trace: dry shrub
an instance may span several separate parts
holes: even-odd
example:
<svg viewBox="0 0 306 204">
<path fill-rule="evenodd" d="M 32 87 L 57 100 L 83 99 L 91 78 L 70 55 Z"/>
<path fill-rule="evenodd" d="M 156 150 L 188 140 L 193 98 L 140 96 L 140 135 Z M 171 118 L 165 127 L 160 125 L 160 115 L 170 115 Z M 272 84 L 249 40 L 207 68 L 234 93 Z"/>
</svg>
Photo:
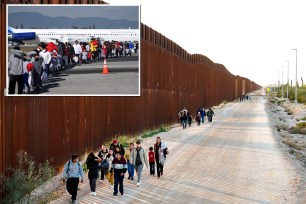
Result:
<svg viewBox="0 0 306 204">
<path fill-rule="evenodd" d="M 297 144 L 295 140 L 292 140 L 288 138 L 287 139 L 283 139 L 282 142 L 290 147 L 295 149 L 298 150 L 302 150 L 304 147 L 298 144 L 298 142 Z"/>
</svg>

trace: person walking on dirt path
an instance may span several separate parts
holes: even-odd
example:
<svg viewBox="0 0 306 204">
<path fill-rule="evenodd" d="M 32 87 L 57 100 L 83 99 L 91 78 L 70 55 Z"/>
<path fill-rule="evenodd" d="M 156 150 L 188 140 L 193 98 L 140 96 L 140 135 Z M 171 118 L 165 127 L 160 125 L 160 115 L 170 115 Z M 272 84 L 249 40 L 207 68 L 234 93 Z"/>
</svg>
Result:
<svg viewBox="0 0 306 204">
<path fill-rule="evenodd" d="M 115 173 L 111 172 L 112 161 L 114 160 L 113 154 L 113 150 L 109 150 L 109 152 L 106 157 L 107 162 L 108 160 L 109 165 L 109 169 L 106 173 L 105 176 L 108 180 L 110 184 L 110 189 L 113 189 L 114 188 L 113 184 L 114 186 L 114 174 Z"/>
<path fill-rule="evenodd" d="M 81 178 L 81 183 L 83 183 L 84 179 L 84 174 L 82 166 L 79 162 L 78 159 L 78 155 L 74 154 L 70 160 L 65 164 L 62 176 L 65 179 L 67 179 L 66 186 L 67 190 L 71 196 L 72 204 L 75 204 L 76 200 L 78 187 L 79 183 L 79 178 Z"/>
<path fill-rule="evenodd" d="M 197 125 L 200 126 L 201 122 L 201 113 L 199 112 L 197 112 L 196 117 Z"/>
<path fill-rule="evenodd" d="M 140 141 L 137 141 L 136 143 L 136 147 L 131 153 L 131 157 L 130 155 L 131 160 L 131 164 L 135 165 L 135 169 L 138 176 L 137 185 L 138 188 L 142 182 L 141 180 L 142 176 L 142 173 L 144 165 L 146 165 L 147 168 L 148 166 L 148 160 L 146 151 L 141 147 L 141 145 Z"/>
<path fill-rule="evenodd" d="M 90 195 L 96 196 L 96 180 L 98 179 L 99 175 L 98 168 L 99 170 L 99 162 L 101 162 L 101 158 L 95 156 L 93 152 L 91 152 L 88 156 L 86 162 L 87 167 L 89 171 L 88 172 L 88 177 L 90 185 L 91 192 Z"/>
<path fill-rule="evenodd" d="M 102 159 L 100 160 L 106 159 L 107 153 L 108 155 L 108 150 L 106 146 L 104 144 L 103 146 L 102 144 L 101 149 L 98 154 L 98 157 Z M 101 180 L 100 180 L 101 182 L 104 181 L 104 177 L 107 172 L 105 172 L 105 170 L 101 168 Z"/>
<path fill-rule="evenodd" d="M 150 146 L 148 155 L 149 159 L 150 171 L 150 175 L 154 176 L 155 174 L 155 159 L 154 150 L 152 146 L 151 148 Z"/>
<path fill-rule="evenodd" d="M 131 153 L 134 149 L 134 143 L 130 143 L 129 147 L 126 149 L 125 154 L 124 156 L 127 161 L 128 173 L 129 175 L 128 180 L 134 180 L 134 166 L 135 165 L 131 164 Z"/>
<path fill-rule="evenodd" d="M 184 111 L 181 117 L 181 122 L 183 126 L 183 129 L 185 129 L 187 125 L 187 113 Z"/>
<path fill-rule="evenodd" d="M 212 109 L 210 107 L 209 110 L 207 112 L 208 122 L 212 122 L 213 115 L 214 117 L 215 115 Z"/>
<path fill-rule="evenodd" d="M 123 157 L 125 153 L 125 151 L 123 147 L 120 143 L 119 144 L 117 139 L 114 139 L 112 144 L 111 144 L 109 149 L 112 150 L 113 150 L 113 155 L 114 157 L 116 153 L 120 153 Z"/>
<path fill-rule="evenodd" d="M 113 161 L 112 162 L 112 167 L 111 172 L 114 172 L 114 178 L 115 180 L 113 196 L 117 196 L 118 192 L 118 184 L 119 186 L 119 191 L 121 194 L 122 196 L 124 193 L 124 185 L 123 187 L 124 174 L 125 174 L 127 170 L 127 166 L 126 159 L 119 153 L 121 152 L 117 152 Z"/>
<path fill-rule="evenodd" d="M 163 169 L 165 161 L 164 152 L 164 148 L 165 150 L 166 146 L 162 144 L 161 139 L 160 137 L 157 137 L 156 142 L 154 145 L 154 151 L 155 155 L 156 165 L 157 175 L 159 179 L 163 174 Z"/>
<path fill-rule="evenodd" d="M 202 108 L 200 112 L 201 114 L 202 123 L 204 123 L 205 117 L 206 115 L 205 108 Z"/>
<path fill-rule="evenodd" d="M 187 116 L 187 118 L 189 126 L 190 128 L 192 121 L 192 117 L 190 113 L 188 111 Z"/>
</svg>

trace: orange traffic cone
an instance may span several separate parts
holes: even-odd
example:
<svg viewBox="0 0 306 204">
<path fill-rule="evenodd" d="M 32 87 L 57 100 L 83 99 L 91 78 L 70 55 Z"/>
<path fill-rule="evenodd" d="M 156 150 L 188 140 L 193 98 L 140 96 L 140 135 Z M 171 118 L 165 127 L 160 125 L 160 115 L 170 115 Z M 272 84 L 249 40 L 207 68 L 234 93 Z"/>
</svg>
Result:
<svg viewBox="0 0 306 204">
<path fill-rule="evenodd" d="M 104 65 L 102 70 L 102 74 L 109 74 L 108 67 L 107 68 L 106 57 L 104 60 Z"/>
</svg>

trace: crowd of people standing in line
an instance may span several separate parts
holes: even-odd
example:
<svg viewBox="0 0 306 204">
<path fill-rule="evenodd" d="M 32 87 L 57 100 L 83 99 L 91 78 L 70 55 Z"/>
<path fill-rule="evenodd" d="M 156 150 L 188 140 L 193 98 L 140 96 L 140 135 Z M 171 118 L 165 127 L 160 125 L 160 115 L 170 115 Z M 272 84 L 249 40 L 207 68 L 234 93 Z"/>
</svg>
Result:
<svg viewBox="0 0 306 204">
<path fill-rule="evenodd" d="M 195 121 L 196 121 L 198 126 L 200 126 L 201 123 L 204 123 L 205 119 L 205 115 L 208 119 L 208 122 L 212 122 L 213 115 L 214 116 L 215 116 L 214 112 L 211 107 L 206 111 L 205 112 L 205 108 L 198 108 L 196 111 L 195 117 Z M 193 119 L 193 118 L 190 112 L 185 108 L 183 108 L 178 114 L 179 120 L 184 130 L 187 126 L 187 123 L 190 127 L 191 126 Z"/>
<path fill-rule="evenodd" d="M 31 88 L 36 92 L 41 90 L 43 83 L 47 83 L 51 71 L 56 71 L 61 70 L 85 63 L 90 63 L 112 57 L 127 57 L 133 54 L 138 55 L 139 44 L 138 41 L 130 42 L 114 42 L 116 41 L 109 42 L 107 41 L 102 44 L 99 38 L 92 38 L 90 42 L 81 42 L 75 41 L 75 44 L 61 42 L 57 39 L 55 43 L 52 42 L 48 43 L 39 43 L 34 50 L 26 54 L 17 46 L 10 50 L 10 54 L 8 62 L 9 92 L 9 94 L 15 94 L 16 82 L 18 86 L 18 94 L 31 93 Z"/>
<path fill-rule="evenodd" d="M 149 167 L 150 165 L 150 175 L 155 176 L 155 171 L 157 174 L 157 178 L 163 177 L 163 171 L 166 158 L 169 153 L 167 145 L 163 142 L 162 142 L 160 137 L 157 137 L 154 146 L 150 147 L 148 152 L 141 146 L 141 142 L 137 140 L 135 148 L 134 143 L 130 143 L 126 150 L 115 138 L 108 149 L 104 144 L 96 157 L 92 151 L 88 156 L 86 162 L 88 173 L 88 177 L 90 185 L 91 195 L 96 197 L 96 182 L 99 177 L 99 172 L 101 172 L 101 182 L 107 179 L 113 192 L 113 196 L 117 196 L 119 194 L 124 195 L 124 178 L 127 171 L 128 173 L 128 179 L 132 181 L 134 180 L 134 171 L 136 171 L 137 177 L 136 187 L 140 187 L 142 183 L 142 174 L 144 166 Z M 83 184 L 84 180 L 84 172 L 82 166 L 78 160 L 78 155 L 74 154 L 69 161 L 65 164 L 62 176 L 66 181 L 66 187 L 68 192 L 71 196 L 72 203 L 76 202 L 77 193 L 80 177 Z"/>
</svg>

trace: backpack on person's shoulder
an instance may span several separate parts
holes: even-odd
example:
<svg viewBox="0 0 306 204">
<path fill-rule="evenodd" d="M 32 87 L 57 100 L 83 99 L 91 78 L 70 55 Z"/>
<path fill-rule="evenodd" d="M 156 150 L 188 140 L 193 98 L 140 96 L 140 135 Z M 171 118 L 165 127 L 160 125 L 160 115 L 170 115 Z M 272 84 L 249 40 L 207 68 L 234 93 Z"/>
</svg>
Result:
<svg viewBox="0 0 306 204">
<path fill-rule="evenodd" d="M 167 146 L 163 151 L 164 154 L 168 155 L 169 154 L 169 150 Z"/>
<path fill-rule="evenodd" d="M 107 159 L 103 159 L 100 165 L 100 168 L 105 172 L 109 170 L 109 161 L 108 163 Z"/>
</svg>

